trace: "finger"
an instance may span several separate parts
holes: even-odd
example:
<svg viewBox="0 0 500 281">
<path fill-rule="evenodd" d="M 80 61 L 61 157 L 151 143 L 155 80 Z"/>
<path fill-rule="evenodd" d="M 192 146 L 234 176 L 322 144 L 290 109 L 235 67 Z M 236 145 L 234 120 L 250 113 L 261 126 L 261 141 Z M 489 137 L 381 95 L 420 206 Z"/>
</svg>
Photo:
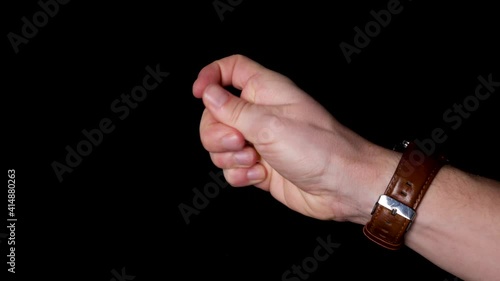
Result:
<svg viewBox="0 0 500 281">
<path fill-rule="evenodd" d="M 236 187 L 240 187 L 253 185 L 258 184 L 263 181 L 266 177 L 266 171 L 263 166 L 259 162 L 253 166 L 248 168 L 243 168 L 225 169 L 223 170 L 224 176 L 226 180 L 231 186 Z"/>
<path fill-rule="evenodd" d="M 214 153 L 210 153 L 211 160 L 216 166 L 223 169 L 244 168 L 248 168 L 256 164 L 259 160 L 259 155 L 253 147 L 247 146 L 241 150 L 234 152 Z"/>
<path fill-rule="evenodd" d="M 241 132 L 245 139 L 256 145 L 259 144 L 269 143 L 271 140 L 266 137 L 262 137 L 263 132 L 267 135 L 272 132 L 272 126 L 279 128 L 283 127 L 279 123 L 279 117 L 273 118 L 273 116 L 265 106 L 253 104 L 233 95 L 219 85 L 215 84 L 210 84 L 206 89 L 203 95 L 203 102 L 214 118 L 218 121 Z"/>
<path fill-rule="evenodd" d="M 207 85 L 214 84 L 218 84 L 224 86 L 233 86 L 238 89 L 243 89 L 247 84 L 250 79 L 258 74 L 264 74 L 269 71 L 261 65 L 245 56 L 239 55 L 232 55 L 216 61 L 206 66 L 202 69 L 193 85 L 193 95 L 200 99 Z"/>
<path fill-rule="evenodd" d="M 195 97 L 201 98 L 207 86 L 211 84 L 218 84 L 224 87 L 231 86 L 242 90 L 240 97 L 252 103 L 267 104 L 283 104 L 297 102 L 304 98 L 305 93 L 296 86 L 289 78 L 282 74 L 267 68 L 245 56 L 239 55 L 232 55 L 213 62 L 202 69 L 199 74 L 193 85 L 193 93 Z"/>
<path fill-rule="evenodd" d="M 205 109 L 202 115 L 200 123 L 200 138 L 203 146 L 207 151 L 212 152 L 219 152 L 238 151 L 243 149 L 245 145 L 245 140 L 243 136 L 239 131 L 216 120 L 209 111 Z"/>
</svg>

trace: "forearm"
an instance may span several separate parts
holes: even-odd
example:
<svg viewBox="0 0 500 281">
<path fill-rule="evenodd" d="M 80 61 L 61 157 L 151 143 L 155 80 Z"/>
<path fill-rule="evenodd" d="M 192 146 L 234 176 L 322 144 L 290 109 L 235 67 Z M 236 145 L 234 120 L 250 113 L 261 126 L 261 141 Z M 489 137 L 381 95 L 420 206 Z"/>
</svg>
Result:
<svg viewBox="0 0 500 281">
<path fill-rule="evenodd" d="M 405 238 L 406 245 L 441 268 L 465 280 L 500 280 L 500 182 L 469 174 L 446 164 L 437 174 L 417 210 L 417 215 Z M 383 193 L 401 157 L 400 153 L 378 147 L 371 147 L 369 151 L 377 151 L 369 157 L 376 160 L 370 164 L 372 172 L 366 174 L 372 178 L 368 182 L 372 183 L 362 194 L 358 194 L 358 205 L 361 211 L 350 221 L 364 225 L 369 221 L 371 216 L 370 212 L 379 195 Z"/>
<path fill-rule="evenodd" d="M 444 166 L 437 175 L 419 207 L 414 224 L 406 235 L 406 245 L 445 270 L 466 280 L 494 280 L 500 278 L 500 183 L 491 180 L 471 175 L 450 166 Z"/>
</svg>

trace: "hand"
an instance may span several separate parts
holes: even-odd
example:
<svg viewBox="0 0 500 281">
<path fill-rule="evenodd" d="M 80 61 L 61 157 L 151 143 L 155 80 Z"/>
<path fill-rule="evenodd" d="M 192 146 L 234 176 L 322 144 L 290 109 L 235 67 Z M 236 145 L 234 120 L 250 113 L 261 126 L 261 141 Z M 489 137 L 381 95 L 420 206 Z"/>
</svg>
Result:
<svg viewBox="0 0 500 281">
<path fill-rule="evenodd" d="M 233 55 L 213 62 L 202 69 L 193 85 L 193 93 L 196 98 L 202 98 L 205 107 L 200 124 L 200 135 L 203 146 L 210 154 L 211 159 L 216 166 L 223 169 L 227 182 L 235 187 L 252 185 L 270 192 L 272 196 L 290 208 L 303 214 L 318 219 L 366 223 L 369 219 L 372 206 L 383 192 L 393 173 L 398 161 L 397 153 L 373 144 L 342 125 L 322 106 L 285 76 L 269 69 L 242 55 Z M 242 91 L 239 98 L 225 89 L 228 85 Z"/>
<path fill-rule="evenodd" d="M 383 194 L 398 164 L 401 154 L 373 144 L 341 124 L 317 102 L 286 77 L 266 68 L 244 56 L 234 55 L 217 60 L 202 69 L 193 86 L 193 96 L 202 99 L 205 106 L 200 125 L 200 137 L 214 164 L 223 169 L 226 180 L 235 187 L 253 185 L 269 192 L 278 200 L 290 208 L 313 218 L 366 224 L 371 218 L 370 212 L 379 195 Z M 500 248 L 497 242 L 500 231 L 497 215 L 500 211 L 500 182 L 470 174 L 448 165 L 437 174 L 418 209 L 418 219 L 412 223 L 411 229 L 405 236 L 405 244 L 440 267 L 465 280 L 496 280 L 500 273 L 498 267 Z M 225 90 L 226 85 L 241 90 L 240 98 Z"/>
</svg>

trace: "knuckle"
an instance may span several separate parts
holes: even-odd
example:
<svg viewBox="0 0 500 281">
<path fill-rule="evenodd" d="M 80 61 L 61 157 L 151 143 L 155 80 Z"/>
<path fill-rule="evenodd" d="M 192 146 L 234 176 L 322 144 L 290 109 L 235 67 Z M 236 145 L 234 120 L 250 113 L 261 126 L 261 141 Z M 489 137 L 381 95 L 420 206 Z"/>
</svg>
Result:
<svg viewBox="0 0 500 281">
<path fill-rule="evenodd" d="M 248 110 L 248 107 L 252 105 L 251 104 L 246 102 L 240 101 L 239 103 L 238 101 L 230 113 L 230 116 L 229 116 L 231 124 L 238 124 L 241 119 L 240 119 L 244 111 Z"/>
</svg>

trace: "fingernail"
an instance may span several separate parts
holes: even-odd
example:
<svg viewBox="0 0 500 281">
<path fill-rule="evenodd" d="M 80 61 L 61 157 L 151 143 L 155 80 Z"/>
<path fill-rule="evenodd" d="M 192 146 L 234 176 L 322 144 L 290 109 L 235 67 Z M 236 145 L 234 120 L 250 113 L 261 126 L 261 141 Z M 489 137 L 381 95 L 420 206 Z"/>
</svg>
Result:
<svg viewBox="0 0 500 281">
<path fill-rule="evenodd" d="M 228 99 L 229 98 L 226 92 L 220 86 L 216 85 L 208 86 L 204 94 L 205 99 L 213 106 L 217 108 L 220 108 Z"/>
<path fill-rule="evenodd" d="M 265 173 L 263 167 L 259 166 L 261 165 L 256 165 L 248 170 L 247 172 L 247 176 L 248 180 L 253 181 L 259 181 L 264 179 L 265 177 Z"/>
<path fill-rule="evenodd" d="M 223 137 L 222 136 L 221 142 L 225 149 L 234 150 L 241 149 L 241 147 L 239 139 L 237 135 L 233 134 L 228 134 Z"/>
<path fill-rule="evenodd" d="M 234 152 L 234 157 L 236 164 L 241 165 L 248 165 L 250 164 L 252 159 L 251 154 L 246 151 L 239 151 L 235 153 Z"/>
</svg>

